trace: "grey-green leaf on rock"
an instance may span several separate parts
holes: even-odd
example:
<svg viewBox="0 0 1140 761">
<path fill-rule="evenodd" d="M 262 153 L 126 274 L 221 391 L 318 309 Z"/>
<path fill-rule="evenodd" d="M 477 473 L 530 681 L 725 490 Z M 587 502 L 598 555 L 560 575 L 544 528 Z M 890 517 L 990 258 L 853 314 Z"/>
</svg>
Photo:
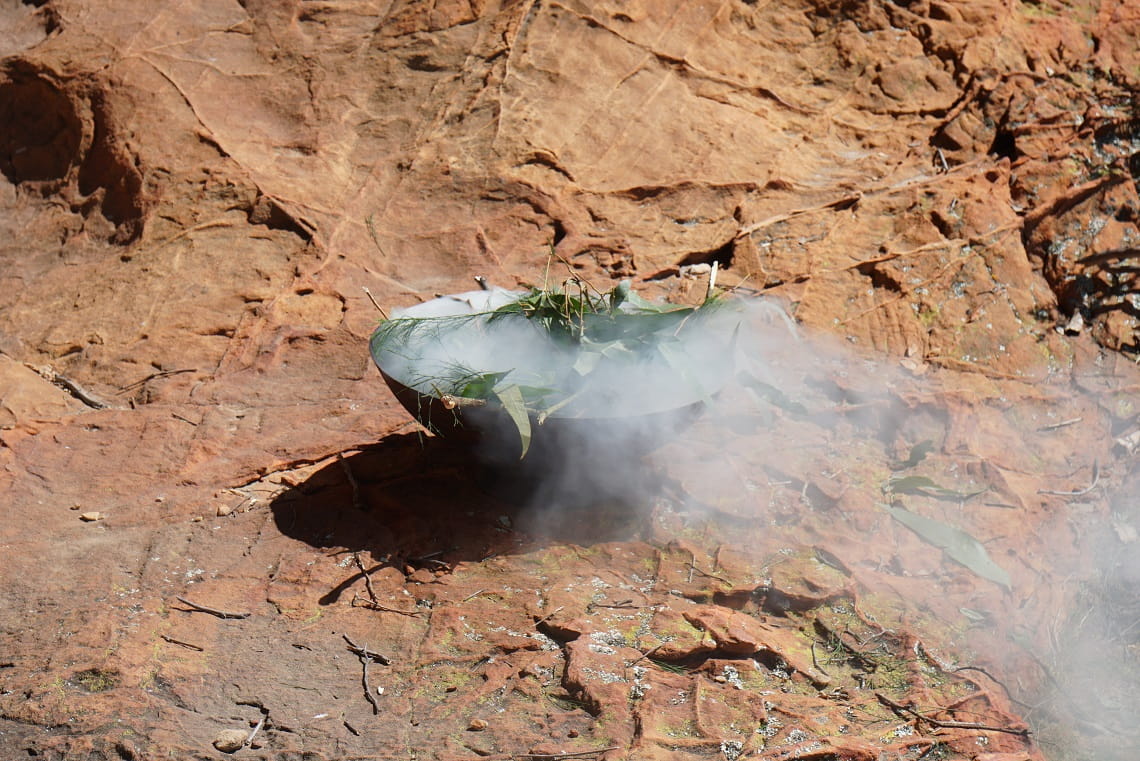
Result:
<svg viewBox="0 0 1140 761">
<path fill-rule="evenodd" d="M 943 550 L 945 554 L 977 575 L 1010 589 L 1011 583 L 1008 573 L 990 558 L 985 548 L 976 538 L 962 530 L 944 523 L 913 513 L 903 508 L 888 506 L 884 506 L 892 517 L 914 532 L 923 540 Z"/>
<path fill-rule="evenodd" d="M 925 476 L 891 476 L 883 490 L 895 494 L 906 494 L 958 501 L 962 501 L 984 493 L 988 489 L 982 489 L 971 492 L 966 492 L 945 488 Z"/>
</svg>

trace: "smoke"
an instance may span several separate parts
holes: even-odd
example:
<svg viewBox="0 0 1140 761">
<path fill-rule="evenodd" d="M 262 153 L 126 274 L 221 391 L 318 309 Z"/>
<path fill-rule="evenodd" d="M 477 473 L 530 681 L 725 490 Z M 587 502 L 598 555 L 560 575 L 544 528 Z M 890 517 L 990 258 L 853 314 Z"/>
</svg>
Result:
<svg viewBox="0 0 1140 761">
<path fill-rule="evenodd" d="M 773 388 L 780 383 L 772 359 L 798 345 L 795 327 L 779 307 L 766 301 L 727 300 L 691 310 L 669 313 L 635 305 L 583 335 L 580 343 L 552 340 L 550 328 L 522 314 L 486 315 L 521 295 L 494 289 L 457 294 L 396 312 L 372 340 L 373 354 L 387 377 L 408 388 L 396 390 L 400 399 L 420 420 L 442 435 L 469 436 L 490 480 L 526 496 L 544 511 L 583 507 L 601 501 L 644 502 L 645 495 L 656 492 L 664 476 L 651 455 L 666 443 L 682 441 L 696 419 L 723 411 L 722 395 L 743 373 L 760 387 Z M 530 406 L 529 431 L 521 435 L 518 423 L 494 398 L 495 392 L 510 387 L 523 388 Z M 444 413 L 433 404 L 439 396 L 457 407 Z M 491 396 L 489 405 L 470 403 L 470 398 Z"/>
<path fill-rule="evenodd" d="M 796 329 L 778 303 L 730 298 L 728 307 L 689 320 L 667 338 L 670 351 L 605 353 L 576 386 L 548 398 L 549 416 L 531 416 L 531 444 L 524 458 L 517 424 L 495 404 L 432 411 L 429 423 L 445 435 L 470 435 L 488 488 L 528 504 L 528 530 L 541 535 L 545 526 L 584 516 L 601 503 L 618 503 L 650 524 L 667 511 L 670 530 L 704 521 L 768 529 L 773 541 L 826 547 L 872 591 L 890 590 L 964 636 L 975 660 L 963 662 L 1004 678 L 990 688 L 1007 696 L 1035 726 L 1050 760 L 1133 759 L 1139 742 L 1132 717 L 1140 690 L 1140 564 L 1135 558 L 1137 478 L 1117 489 L 1110 522 L 1095 511 L 1105 485 L 1084 496 L 1077 487 L 1048 489 L 1042 477 L 1087 477 L 1101 451 L 1067 452 L 1061 422 L 1095 414 L 1098 402 L 1067 387 L 1049 388 L 1018 382 L 1001 385 L 978 374 L 952 372 L 858 353 L 853 346 Z M 423 395 L 460 394 L 475 375 L 537 389 L 565 377 L 580 359 L 525 319 L 488 322 L 471 317 L 515 299 L 517 294 L 495 291 L 467 294 L 414 307 L 402 316 L 456 319 L 452 324 L 405 321 L 407 352 L 372 345 L 382 370 L 416 392 L 400 399 L 423 420 Z"/>
</svg>

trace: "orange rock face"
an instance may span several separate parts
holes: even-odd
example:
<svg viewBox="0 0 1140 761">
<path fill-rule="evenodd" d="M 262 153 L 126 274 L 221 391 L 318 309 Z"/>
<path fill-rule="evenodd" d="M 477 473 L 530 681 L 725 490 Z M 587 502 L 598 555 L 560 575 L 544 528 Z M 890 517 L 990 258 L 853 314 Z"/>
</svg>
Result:
<svg viewBox="0 0 1140 761">
<path fill-rule="evenodd" d="M 1137 11 L 1127 3 L 619 1 L 345 3 L 197 0 L 191 4 L 0 0 L 0 745 L 11 757 L 215 758 L 215 738 L 268 758 L 510 758 L 529 757 L 833 759 L 1134 759 L 1140 740 L 1130 713 L 1137 695 L 1136 432 L 1140 429 L 1136 265 L 1140 234 Z M 771 299 L 737 343 L 754 373 L 727 386 L 700 421 L 642 461 L 616 459 L 605 475 L 556 468 L 537 482 L 479 468 L 479 453 L 425 435 L 392 398 L 368 357 L 367 338 L 385 310 L 472 288 L 475 275 L 512 289 L 576 278 L 603 291 L 625 278 L 648 297 L 698 303 L 714 262 L 728 296 Z"/>
</svg>

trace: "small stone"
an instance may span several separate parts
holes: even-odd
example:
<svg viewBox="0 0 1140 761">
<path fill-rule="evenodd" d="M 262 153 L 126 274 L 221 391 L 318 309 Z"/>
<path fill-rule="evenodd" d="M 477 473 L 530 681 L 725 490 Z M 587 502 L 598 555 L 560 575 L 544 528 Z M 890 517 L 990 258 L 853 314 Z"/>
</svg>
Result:
<svg viewBox="0 0 1140 761">
<path fill-rule="evenodd" d="M 579 737 L 579 733 L 576 729 L 571 729 L 566 733 L 566 737 L 571 739 Z"/>
<path fill-rule="evenodd" d="M 189 522 L 202 522 L 204 517 L 200 516 L 195 516 L 189 520 L 191 521 Z"/>
<path fill-rule="evenodd" d="M 408 578 L 409 581 L 415 583 L 426 584 L 434 582 L 436 578 L 435 574 L 430 569 L 420 568 L 413 571 Z"/>
<path fill-rule="evenodd" d="M 79 516 L 80 520 L 87 522 L 91 522 L 103 520 L 105 517 L 105 513 L 95 511 L 81 513 Z"/>
<path fill-rule="evenodd" d="M 229 515 L 233 512 L 233 508 L 226 504 L 222 504 L 217 507 L 216 512 L 217 517 L 224 517 Z"/>
<path fill-rule="evenodd" d="M 468 726 L 468 731 L 484 731 L 488 726 L 488 722 L 482 719 L 476 718 L 477 719 L 472 719 Z"/>
<path fill-rule="evenodd" d="M 242 730 L 228 729 L 219 732 L 213 741 L 213 746 L 219 751 L 227 753 L 232 753 L 244 747 L 248 733 Z"/>
</svg>

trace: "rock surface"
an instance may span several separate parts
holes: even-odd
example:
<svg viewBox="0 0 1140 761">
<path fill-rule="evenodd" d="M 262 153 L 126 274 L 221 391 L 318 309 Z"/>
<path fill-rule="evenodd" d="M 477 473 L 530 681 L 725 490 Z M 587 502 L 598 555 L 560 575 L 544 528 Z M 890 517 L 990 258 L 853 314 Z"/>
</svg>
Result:
<svg viewBox="0 0 1140 761">
<path fill-rule="evenodd" d="M 1136 274 L 1140 14 L 1127 2 L 718 2 L 419 0 L 335 3 L 283 0 L 135 3 L 0 0 L 0 594 L 0 746 L 9 757 L 214 758 L 217 733 L 264 717 L 262 758 L 501 758 L 592 751 L 606 758 L 1133 759 L 1140 743 L 1130 712 L 1137 699 L 1137 460 L 1129 438 L 1140 428 Z M 565 507 L 486 488 L 466 452 L 419 433 L 371 367 L 366 345 L 377 311 L 469 288 L 476 274 L 508 288 L 544 282 L 550 244 L 577 276 L 599 285 L 630 277 L 645 294 L 691 303 L 705 293 L 705 265 L 718 264 L 722 287 L 773 297 L 799 324 L 803 342 L 749 346 L 782 380 L 733 389 L 683 440 L 665 443 L 626 500 Z M 892 518 L 885 503 L 966 533 L 957 550 Z M 986 577 L 978 552 L 1008 575 L 1008 586 Z"/>
</svg>

